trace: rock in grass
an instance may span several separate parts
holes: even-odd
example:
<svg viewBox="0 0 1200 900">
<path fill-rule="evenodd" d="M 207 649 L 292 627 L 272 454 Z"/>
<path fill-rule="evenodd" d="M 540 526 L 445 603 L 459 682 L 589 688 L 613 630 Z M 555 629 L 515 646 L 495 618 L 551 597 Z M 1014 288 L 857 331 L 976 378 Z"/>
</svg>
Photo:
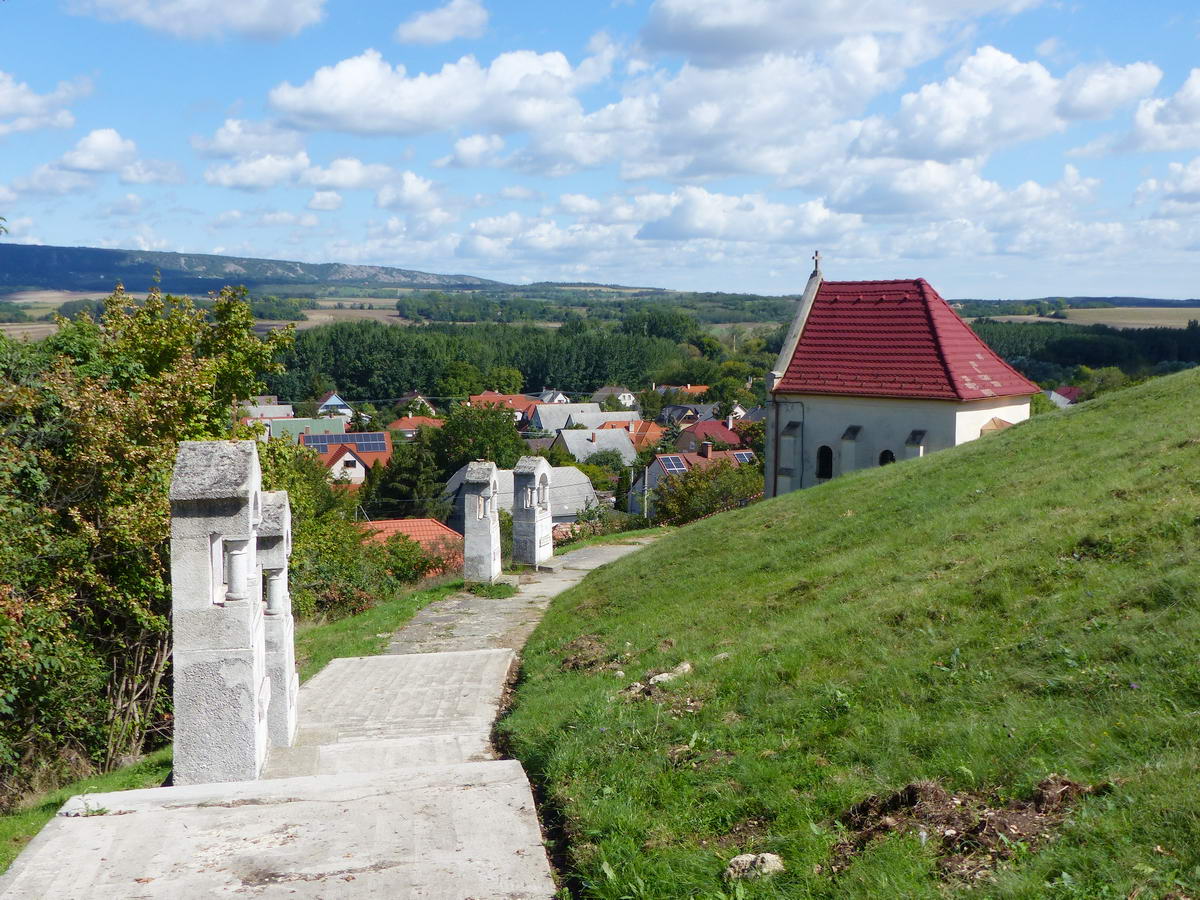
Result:
<svg viewBox="0 0 1200 900">
<path fill-rule="evenodd" d="M 680 676 L 691 672 L 693 667 L 689 662 L 683 662 L 670 671 L 655 675 L 649 679 L 649 684 L 655 685 L 671 681 Z"/>
<path fill-rule="evenodd" d="M 729 863 L 725 871 L 724 875 L 727 880 L 745 880 L 772 876 L 786 871 L 782 859 L 778 855 L 769 853 L 742 854 L 733 858 Z"/>
</svg>

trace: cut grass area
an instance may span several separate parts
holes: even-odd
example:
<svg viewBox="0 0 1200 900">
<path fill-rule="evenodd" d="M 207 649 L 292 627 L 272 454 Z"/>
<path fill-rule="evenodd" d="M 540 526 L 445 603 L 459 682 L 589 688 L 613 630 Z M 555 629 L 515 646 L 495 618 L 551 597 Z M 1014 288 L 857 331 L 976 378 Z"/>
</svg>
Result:
<svg viewBox="0 0 1200 900">
<path fill-rule="evenodd" d="M 659 526 L 643 529 L 636 529 L 628 531 L 602 535 L 597 535 L 581 539 L 568 544 L 555 545 L 554 550 L 555 555 L 565 554 L 584 547 L 600 544 L 621 544 L 640 537 L 662 535 L 675 529 L 670 526 Z"/>
<path fill-rule="evenodd" d="M 296 636 L 296 655 L 301 681 L 307 680 L 334 658 L 375 655 L 385 649 L 391 634 L 423 607 L 462 588 L 461 580 L 408 592 L 357 615 L 327 623 L 298 625 Z M 21 850 L 70 797 L 86 793 L 101 793 L 160 786 L 171 770 L 172 751 L 169 746 L 148 755 L 139 762 L 104 775 L 91 776 L 29 800 L 13 813 L 0 816 L 0 875 L 6 870 Z"/>
<path fill-rule="evenodd" d="M 331 660 L 336 658 L 370 656 L 383 652 L 393 632 L 406 622 L 423 607 L 463 588 L 463 581 L 455 580 L 447 583 L 403 594 L 356 615 L 331 622 L 297 626 L 295 648 L 297 663 L 302 682 L 316 674 Z"/>
<path fill-rule="evenodd" d="M 926 458 L 861 472 L 688 526 L 601 570 L 557 599 L 524 650 L 522 680 L 500 733 L 539 786 L 576 895 L 596 898 L 761 897 L 1062 897 L 1103 898 L 1197 896 L 1200 876 L 1200 371 L 1151 381 Z M 999 806 L 1030 798 L 1052 772 L 1108 789 L 1080 798 L 1046 841 L 1011 841 L 991 876 L 972 886 L 943 877 L 935 841 L 902 831 L 867 842 L 843 871 L 831 875 L 834 848 L 849 835 L 839 821 L 856 803 L 928 779 Z M 788 868 L 782 876 L 732 887 L 720 879 L 728 859 L 741 852 L 777 852 Z M 687 661 L 694 670 L 635 698 L 618 695 L 619 689 Z"/>
<path fill-rule="evenodd" d="M 4 872 L 24 847 L 53 816 L 70 797 L 82 794 L 101 793 L 161 786 L 170 772 L 172 756 L 171 749 L 167 747 L 150 754 L 137 763 L 104 775 L 96 775 L 73 782 L 57 790 L 42 795 L 11 814 L 0 816 L 0 875 Z"/>
</svg>

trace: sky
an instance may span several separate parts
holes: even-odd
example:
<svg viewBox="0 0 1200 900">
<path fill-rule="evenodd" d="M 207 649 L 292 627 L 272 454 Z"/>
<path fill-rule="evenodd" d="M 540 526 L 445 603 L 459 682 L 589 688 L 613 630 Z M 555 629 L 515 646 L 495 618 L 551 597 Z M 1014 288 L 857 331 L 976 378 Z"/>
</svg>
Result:
<svg viewBox="0 0 1200 900">
<path fill-rule="evenodd" d="M 1094 295 L 1200 297 L 1200 13 L 1193 0 L 1066 0 L 520 0 L 424 0 L 3 0 L 0 4 L 0 211 L 15 242 L 163 250 L 393 266 L 514 281 L 588 281 L 682 289 L 783 294 L 801 291 L 818 249 L 827 279 L 926 278 L 947 297 Z"/>
</svg>

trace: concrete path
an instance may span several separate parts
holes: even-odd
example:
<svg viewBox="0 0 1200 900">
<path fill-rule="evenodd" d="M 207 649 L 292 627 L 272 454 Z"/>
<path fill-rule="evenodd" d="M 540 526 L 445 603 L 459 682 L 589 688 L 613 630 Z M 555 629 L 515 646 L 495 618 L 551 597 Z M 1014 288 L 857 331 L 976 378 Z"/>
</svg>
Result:
<svg viewBox="0 0 1200 900">
<path fill-rule="evenodd" d="M 273 751 L 260 781 L 130 791 L 71 798 L 0 879 L 0 896 L 7 898 L 183 898 L 228 896 L 310 898 L 429 898 L 433 900 L 549 900 L 555 892 L 529 783 L 518 761 L 496 759 L 489 737 L 511 666 L 551 599 L 595 568 L 638 549 L 653 537 L 626 543 L 588 547 L 556 558 L 557 571 L 537 575 L 509 600 L 489 600 L 462 593 L 426 608 L 394 636 L 388 655 L 335 660 L 301 688 L 298 735 L 294 747 Z"/>
</svg>

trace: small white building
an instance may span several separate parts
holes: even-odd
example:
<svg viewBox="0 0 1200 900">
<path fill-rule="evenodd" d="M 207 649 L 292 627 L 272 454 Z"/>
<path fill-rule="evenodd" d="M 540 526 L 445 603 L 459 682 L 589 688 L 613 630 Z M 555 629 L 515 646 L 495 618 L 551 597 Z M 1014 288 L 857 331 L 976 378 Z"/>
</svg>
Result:
<svg viewBox="0 0 1200 900">
<path fill-rule="evenodd" d="M 957 445 L 1029 417 L 1030 397 L 1040 389 L 998 357 L 924 279 L 854 282 L 825 282 L 818 267 L 810 278 L 773 371 L 768 376 L 769 395 L 765 455 L 765 495 L 769 497 L 821 483 L 849 471 L 916 457 Z"/>
</svg>

